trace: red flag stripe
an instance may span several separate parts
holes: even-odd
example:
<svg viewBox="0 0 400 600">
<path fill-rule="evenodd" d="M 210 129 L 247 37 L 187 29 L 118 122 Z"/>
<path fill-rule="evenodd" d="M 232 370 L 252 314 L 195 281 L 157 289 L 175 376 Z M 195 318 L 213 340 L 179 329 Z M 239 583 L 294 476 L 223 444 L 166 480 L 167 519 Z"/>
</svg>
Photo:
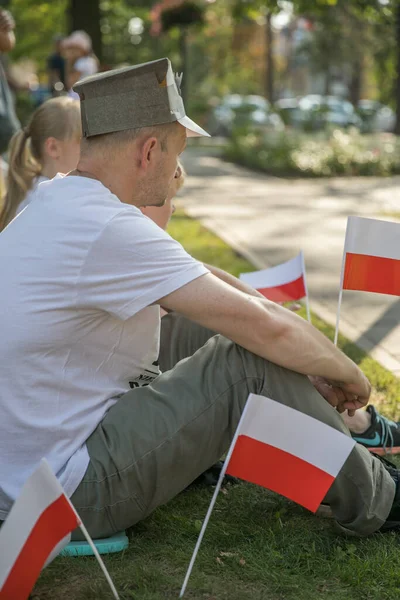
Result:
<svg viewBox="0 0 400 600">
<path fill-rule="evenodd" d="M 285 496 L 313 512 L 317 510 L 335 478 L 317 467 L 285 451 L 254 439 L 245 435 L 239 435 L 226 472 L 232 475 L 264 487 Z"/>
<path fill-rule="evenodd" d="M 275 302 L 280 302 L 293 301 L 298 300 L 306 296 L 306 293 L 303 276 L 300 276 L 299 278 L 291 282 L 281 285 L 273 287 L 261 288 L 257 288 L 259 292 L 265 296 L 268 299 Z"/>
<path fill-rule="evenodd" d="M 346 253 L 345 267 L 343 285 L 343 289 L 373 292 L 391 295 L 400 296 L 400 260 L 352 253 Z"/>
<path fill-rule="evenodd" d="M 65 496 L 62 495 L 45 509 L 31 531 L 0 592 L 0 600 L 26 600 L 35 584 L 48 557 L 56 545 L 67 535 L 79 525 L 79 521 Z"/>
</svg>

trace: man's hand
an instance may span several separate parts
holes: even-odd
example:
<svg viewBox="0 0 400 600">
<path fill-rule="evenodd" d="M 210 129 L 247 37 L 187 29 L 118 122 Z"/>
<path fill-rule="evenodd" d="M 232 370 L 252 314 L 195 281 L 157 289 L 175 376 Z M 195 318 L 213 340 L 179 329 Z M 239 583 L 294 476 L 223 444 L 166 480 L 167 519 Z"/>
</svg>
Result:
<svg viewBox="0 0 400 600">
<path fill-rule="evenodd" d="M 349 384 L 341 384 L 337 382 L 331 382 L 321 377 L 309 376 L 310 381 L 321 395 L 326 400 L 342 414 L 347 409 L 349 416 L 354 416 L 356 410 L 367 405 L 371 391 L 371 387 L 369 381 L 360 370 L 360 382 Z"/>
</svg>

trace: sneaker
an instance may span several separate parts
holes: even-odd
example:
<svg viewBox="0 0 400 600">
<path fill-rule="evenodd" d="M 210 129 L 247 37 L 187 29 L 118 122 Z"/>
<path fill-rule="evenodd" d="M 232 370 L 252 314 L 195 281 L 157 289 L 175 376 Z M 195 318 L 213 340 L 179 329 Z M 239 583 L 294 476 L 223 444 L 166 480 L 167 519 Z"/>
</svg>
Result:
<svg viewBox="0 0 400 600">
<path fill-rule="evenodd" d="M 371 425 L 364 433 L 360 434 L 352 433 L 352 436 L 355 441 L 363 445 L 373 452 L 380 455 L 389 454 L 396 454 L 400 453 L 400 424 L 390 420 L 379 413 L 373 405 L 369 405 L 366 410 L 371 416 Z"/>
<path fill-rule="evenodd" d="M 225 463 L 221 460 L 216 463 L 203 473 L 187 487 L 195 486 L 199 486 L 206 487 L 211 486 L 213 487 L 217 485 L 222 469 Z M 240 480 L 233 476 L 226 474 L 223 481 L 224 484 L 228 483 L 233 484 L 239 483 Z"/>
</svg>

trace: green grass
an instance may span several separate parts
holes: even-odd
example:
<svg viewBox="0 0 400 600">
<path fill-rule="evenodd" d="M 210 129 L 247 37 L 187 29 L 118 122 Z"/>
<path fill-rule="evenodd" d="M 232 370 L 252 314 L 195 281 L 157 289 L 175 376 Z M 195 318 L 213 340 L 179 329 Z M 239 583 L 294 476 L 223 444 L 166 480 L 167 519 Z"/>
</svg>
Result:
<svg viewBox="0 0 400 600">
<path fill-rule="evenodd" d="M 400 596 L 400 538 L 394 534 L 373 536 L 367 539 L 348 539 L 336 534 L 333 521 L 316 518 L 300 507 L 274 494 L 250 484 L 241 483 L 235 486 L 228 486 L 220 493 L 184 598 L 193 600 L 397 600 Z M 201 524 L 212 496 L 212 490 L 191 488 L 131 530 L 129 549 L 121 555 L 104 557 L 122 599 L 165 600 L 177 598 Z M 32 595 L 35 600 L 104 600 L 113 597 L 94 558 L 59 558 L 44 571 Z M 201 260 L 212 263 L 237 275 L 243 271 L 253 269 L 252 265 L 238 256 L 223 242 L 179 211 L 170 226 L 170 233 L 184 245 L 188 251 Z M 340 338 L 341 347 L 361 366 L 376 388 L 375 399 L 381 401 L 383 410 L 389 415 L 396 415 L 396 401 L 400 396 L 400 381 L 346 339 Z M 333 337 L 333 329 L 313 315 L 313 323 L 329 337 Z"/>
<path fill-rule="evenodd" d="M 186 216 L 180 209 L 174 216 L 169 228 L 169 233 L 182 244 L 189 253 L 203 262 L 217 266 L 237 276 L 243 272 L 254 270 L 254 266 L 245 259 L 241 257 L 224 242 L 202 226 L 199 222 Z M 369 355 L 343 336 L 339 335 L 338 346 L 359 365 L 368 377 L 374 389 L 372 401 L 379 406 L 388 417 L 400 419 L 400 380 L 374 360 Z M 323 321 L 312 313 L 312 323 L 333 341 L 335 329 Z M 298 313 L 305 317 L 305 308 Z"/>
<path fill-rule="evenodd" d="M 382 215 L 386 217 L 390 217 L 398 219 L 400 219 L 400 212 L 383 212 Z"/>
</svg>

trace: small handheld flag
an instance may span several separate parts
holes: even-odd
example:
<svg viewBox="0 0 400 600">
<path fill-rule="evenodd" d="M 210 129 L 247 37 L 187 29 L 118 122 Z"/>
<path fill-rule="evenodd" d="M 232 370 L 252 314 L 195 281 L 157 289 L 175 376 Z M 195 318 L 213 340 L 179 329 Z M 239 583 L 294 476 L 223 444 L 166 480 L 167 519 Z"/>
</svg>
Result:
<svg viewBox="0 0 400 600">
<path fill-rule="evenodd" d="M 250 394 L 229 450 L 194 550 L 179 597 L 183 597 L 195 560 L 222 483 L 223 477 L 227 473 L 267 488 L 281 494 L 315 512 L 331 486 L 355 444 L 352 438 L 305 414 L 263 396 Z"/>
<path fill-rule="evenodd" d="M 104 564 L 100 557 L 80 519 L 47 462 L 44 458 L 38 467 L 26 482 L 21 491 L 0 531 L 0 600 L 27 600 L 42 570 L 69 542 L 71 532 L 79 526 L 92 546 L 102 569 L 112 590 L 114 597 L 118 600 L 118 595 Z"/>
<path fill-rule="evenodd" d="M 334 343 L 337 344 L 342 296 L 343 290 L 355 290 L 400 296 L 400 223 L 386 221 L 353 216 L 348 217 L 343 256 L 336 326 Z"/>
<path fill-rule="evenodd" d="M 253 272 L 245 273 L 240 274 L 240 279 L 244 282 L 256 289 L 268 299 L 275 302 L 279 302 L 296 301 L 306 297 L 307 318 L 310 322 L 310 311 L 303 252 L 301 251 L 297 256 L 290 260 L 270 268 Z"/>
</svg>

